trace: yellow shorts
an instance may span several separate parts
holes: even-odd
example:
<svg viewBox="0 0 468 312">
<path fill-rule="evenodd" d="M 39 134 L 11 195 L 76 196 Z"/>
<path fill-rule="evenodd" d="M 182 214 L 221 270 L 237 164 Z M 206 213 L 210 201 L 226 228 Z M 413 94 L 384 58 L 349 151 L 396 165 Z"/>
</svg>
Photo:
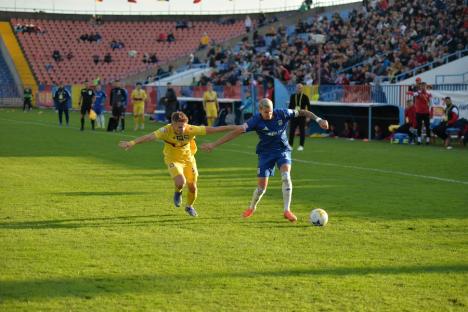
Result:
<svg viewBox="0 0 468 312">
<path fill-rule="evenodd" d="M 144 114 L 144 103 L 138 103 L 133 105 L 133 114 L 136 115 L 140 115 Z"/>
<path fill-rule="evenodd" d="M 192 160 L 184 162 L 168 162 L 167 164 L 169 172 L 171 176 L 171 178 L 173 178 L 179 175 L 183 175 L 188 183 L 193 183 L 197 182 L 198 174 L 197 166 L 195 158 L 192 158 Z"/>
<path fill-rule="evenodd" d="M 214 118 L 218 117 L 218 114 L 216 104 L 212 103 L 207 103 L 206 106 L 206 114 L 207 118 Z"/>
</svg>

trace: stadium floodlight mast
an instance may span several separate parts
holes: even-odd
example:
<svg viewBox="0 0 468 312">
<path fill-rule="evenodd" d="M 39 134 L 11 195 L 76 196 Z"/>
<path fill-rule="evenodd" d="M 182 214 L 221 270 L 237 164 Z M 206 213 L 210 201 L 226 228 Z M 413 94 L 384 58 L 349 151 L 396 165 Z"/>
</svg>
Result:
<svg viewBox="0 0 468 312">
<path fill-rule="evenodd" d="M 317 70 L 317 75 L 318 85 L 322 84 L 321 83 L 321 48 L 323 44 L 324 44 L 326 40 L 326 36 L 322 34 L 311 34 L 310 37 L 313 44 L 317 45 L 318 49 L 318 53 Z"/>
</svg>

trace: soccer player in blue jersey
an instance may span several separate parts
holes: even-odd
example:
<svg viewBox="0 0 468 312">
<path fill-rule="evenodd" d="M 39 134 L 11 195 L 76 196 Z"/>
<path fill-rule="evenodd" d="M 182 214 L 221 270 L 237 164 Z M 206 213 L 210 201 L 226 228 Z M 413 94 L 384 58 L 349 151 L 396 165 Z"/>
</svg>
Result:
<svg viewBox="0 0 468 312">
<path fill-rule="evenodd" d="M 99 128 L 105 128 L 104 108 L 106 96 L 105 92 L 102 89 L 101 85 L 97 84 L 96 87 L 95 96 L 95 100 L 93 106 L 93 110 L 94 110 L 96 114 L 97 126 Z"/>
<path fill-rule="evenodd" d="M 291 147 L 288 142 L 287 130 L 289 120 L 295 117 L 303 116 L 314 120 L 324 129 L 328 129 L 328 122 L 309 111 L 305 110 L 279 109 L 273 109 L 273 103 L 268 99 L 262 99 L 259 103 L 259 113 L 255 115 L 245 123 L 214 142 L 203 144 L 201 148 L 205 151 L 210 151 L 218 146 L 234 139 L 243 133 L 251 131 L 256 131 L 260 140 L 255 151 L 258 155 L 258 183 L 252 197 L 251 203 L 248 209 L 243 212 L 243 218 L 250 218 L 254 213 L 258 203 L 266 191 L 269 177 L 274 175 L 275 165 L 278 166 L 281 173 L 284 210 L 284 217 L 291 222 L 297 222 L 297 217 L 290 211 L 290 207 L 292 192 L 292 184 L 290 175 L 291 167 Z"/>
</svg>

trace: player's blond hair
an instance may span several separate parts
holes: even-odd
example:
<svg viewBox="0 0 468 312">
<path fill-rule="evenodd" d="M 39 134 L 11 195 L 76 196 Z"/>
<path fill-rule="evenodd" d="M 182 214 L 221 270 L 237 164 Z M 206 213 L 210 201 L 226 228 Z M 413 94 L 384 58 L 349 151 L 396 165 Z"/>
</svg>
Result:
<svg viewBox="0 0 468 312">
<path fill-rule="evenodd" d="M 268 108 L 273 109 L 273 104 L 271 100 L 267 98 L 263 98 L 265 99 L 260 100 L 259 105 L 259 110 L 264 110 L 262 109 Z"/>
</svg>

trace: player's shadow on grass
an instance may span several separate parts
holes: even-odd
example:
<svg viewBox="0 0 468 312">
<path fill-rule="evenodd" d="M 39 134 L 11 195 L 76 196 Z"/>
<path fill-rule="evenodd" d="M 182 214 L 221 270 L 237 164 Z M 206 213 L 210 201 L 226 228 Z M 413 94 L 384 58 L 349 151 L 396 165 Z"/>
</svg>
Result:
<svg viewBox="0 0 468 312">
<path fill-rule="evenodd" d="M 180 226 L 194 221 L 195 219 L 186 215 L 185 212 L 178 212 L 173 214 L 132 216 L 109 217 L 87 218 L 65 219 L 57 219 L 38 221 L 5 222 L 0 222 L 0 229 L 62 229 L 85 228 L 91 228 L 96 227 L 103 228 L 107 228 L 123 226 L 152 226 L 156 225 L 160 226 L 164 225 L 173 226 Z M 204 218 L 207 220 L 215 219 L 217 218 Z"/>
<path fill-rule="evenodd" d="M 219 287 L 225 288 L 224 284 L 227 279 L 242 279 L 244 283 L 249 283 L 249 279 L 265 278 L 300 277 L 314 277 L 327 276 L 332 277 L 378 275 L 405 275 L 412 274 L 416 275 L 425 274 L 464 274 L 468 272 L 468 265 L 462 264 L 447 265 L 396 266 L 392 267 L 347 267 L 327 268 L 321 267 L 306 269 L 300 269 L 265 271 L 225 272 L 209 272 L 189 274 L 157 274 L 113 276 L 89 276 L 68 278 L 64 277 L 41 279 L 13 280 L 0 280 L 0 300 L 22 300 L 45 299 L 69 297 L 74 297 L 86 299 L 92 299 L 96 296 L 134 293 L 158 293 L 173 294 L 180 293 L 184 290 L 195 288 L 201 284 L 215 289 Z"/>
<path fill-rule="evenodd" d="M 139 192 L 131 191 L 130 192 L 126 191 L 117 192 L 115 191 L 107 192 L 103 191 L 91 192 L 87 192 L 84 191 L 80 192 L 63 192 L 51 193 L 55 195 L 74 196 L 123 196 L 136 195 L 153 194 L 149 192 L 145 192 L 137 191 Z"/>
</svg>

